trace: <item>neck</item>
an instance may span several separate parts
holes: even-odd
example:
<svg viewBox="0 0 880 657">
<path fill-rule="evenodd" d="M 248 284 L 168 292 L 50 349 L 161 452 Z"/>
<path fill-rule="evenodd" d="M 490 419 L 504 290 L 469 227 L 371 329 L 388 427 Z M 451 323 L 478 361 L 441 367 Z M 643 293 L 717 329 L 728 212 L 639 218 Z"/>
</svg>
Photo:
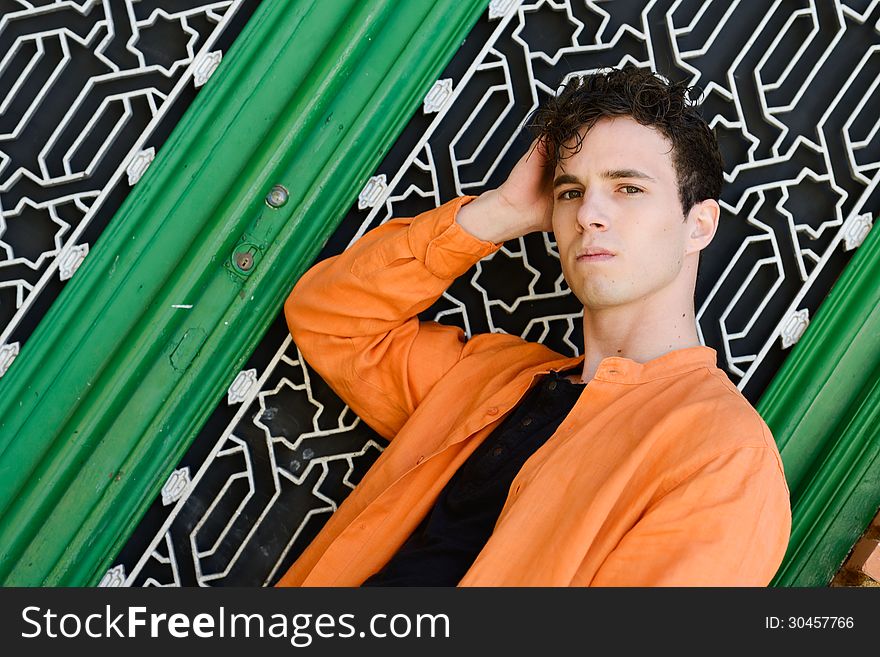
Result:
<svg viewBox="0 0 880 657">
<path fill-rule="evenodd" d="M 623 306 L 595 309 L 584 308 L 583 326 L 584 330 L 584 368 L 581 380 L 587 382 L 592 379 L 602 360 L 608 357 L 621 357 L 644 363 L 675 350 L 700 346 L 692 302 L 668 305 L 662 308 L 642 301 Z"/>
</svg>

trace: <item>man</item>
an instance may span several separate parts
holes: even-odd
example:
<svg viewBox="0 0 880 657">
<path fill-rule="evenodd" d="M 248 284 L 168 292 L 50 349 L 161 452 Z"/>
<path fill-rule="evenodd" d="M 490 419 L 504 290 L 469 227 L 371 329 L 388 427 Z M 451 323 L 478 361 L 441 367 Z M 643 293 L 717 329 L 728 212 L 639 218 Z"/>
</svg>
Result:
<svg viewBox="0 0 880 657">
<path fill-rule="evenodd" d="M 648 71 L 628 67 L 573 80 L 533 118 L 540 136 L 499 188 L 473 198 L 459 198 L 414 218 L 394 219 L 368 233 L 344 253 L 315 266 L 301 278 L 284 307 L 290 330 L 305 358 L 362 419 L 392 442 L 281 581 L 280 585 L 596 586 L 767 585 L 782 561 L 791 528 L 789 497 L 779 454 L 768 427 L 717 365 L 715 351 L 698 343 L 693 298 L 699 255 L 716 234 L 722 165 L 715 138 L 679 84 L 668 84 Z M 554 232 L 565 280 L 583 305 L 584 355 L 567 357 L 514 336 L 487 333 L 466 340 L 462 330 L 417 319 L 459 275 L 507 241 L 538 230 Z"/>
</svg>

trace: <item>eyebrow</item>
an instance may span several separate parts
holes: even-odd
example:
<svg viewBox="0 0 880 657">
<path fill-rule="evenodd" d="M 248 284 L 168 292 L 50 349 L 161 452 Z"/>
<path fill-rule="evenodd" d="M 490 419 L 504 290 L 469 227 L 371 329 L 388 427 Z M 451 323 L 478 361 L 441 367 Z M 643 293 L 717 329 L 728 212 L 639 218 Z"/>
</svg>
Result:
<svg viewBox="0 0 880 657">
<path fill-rule="evenodd" d="M 604 171 L 601 175 L 604 178 L 613 180 L 622 178 L 641 179 L 656 182 L 655 178 L 641 171 L 634 169 L 617 169 Z M 562 174 L 554 180 L 554 188 L 566 184 L 581 183 L 580 179 L 571 174 Z"/>
</svg>

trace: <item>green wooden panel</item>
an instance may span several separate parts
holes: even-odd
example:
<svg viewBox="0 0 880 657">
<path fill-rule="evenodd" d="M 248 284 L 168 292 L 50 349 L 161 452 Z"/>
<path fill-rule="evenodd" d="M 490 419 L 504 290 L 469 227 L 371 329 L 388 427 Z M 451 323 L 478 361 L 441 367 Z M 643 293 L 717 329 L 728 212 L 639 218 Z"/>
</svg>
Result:
<svg viewBox="0 0 880 657">
<path fill-rule="evenodd" d="M 880 505 L 880 309 L 880 233 L 871 231 L 836 283 L 758 404 L 758 409 L 774 433 L 781 452 L 792 497 L 793 525 L 789 549 L 773 584 L 781 586 L 826 586 L 840 567 L 851 547 L 867 526 Z"/>
</svg>

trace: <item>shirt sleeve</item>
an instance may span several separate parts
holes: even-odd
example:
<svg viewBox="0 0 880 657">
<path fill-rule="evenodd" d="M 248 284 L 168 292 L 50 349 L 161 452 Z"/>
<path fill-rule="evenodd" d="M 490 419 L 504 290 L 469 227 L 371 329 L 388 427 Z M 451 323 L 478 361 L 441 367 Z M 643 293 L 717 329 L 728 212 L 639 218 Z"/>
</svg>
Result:
<svg viewBox="0 0 880 657">
<path fill-rule="evenodd" d="M 342 254 L 320 262 L 303 275 L 285 302 L 284 311 L 291 336 L 306 360 L 332 388 L 366 422 L 387 439 L 392 439 L 435 383 L 465 355 L 468 346 L 462 329 L 419 320 L 417 314 L 430 307 L 452 282 L 482 258 L 498 250 L 502 245 L 477 239 L 454 221 L 459 208 L 475 197 L 461 197 L 415 217 L 391 220 L 364 235 Z"/>
<path fill-rule="evenodd" d="M 778 457 L 770 448 L 749 446 L 738 448 L 716 457 L 680 482 L 648 509 L 601 565 L 590 586 L 767 586 L 781 564 L 787 547 L 791 528 L 791 517 L 789 493 Z"/>
</svg>

